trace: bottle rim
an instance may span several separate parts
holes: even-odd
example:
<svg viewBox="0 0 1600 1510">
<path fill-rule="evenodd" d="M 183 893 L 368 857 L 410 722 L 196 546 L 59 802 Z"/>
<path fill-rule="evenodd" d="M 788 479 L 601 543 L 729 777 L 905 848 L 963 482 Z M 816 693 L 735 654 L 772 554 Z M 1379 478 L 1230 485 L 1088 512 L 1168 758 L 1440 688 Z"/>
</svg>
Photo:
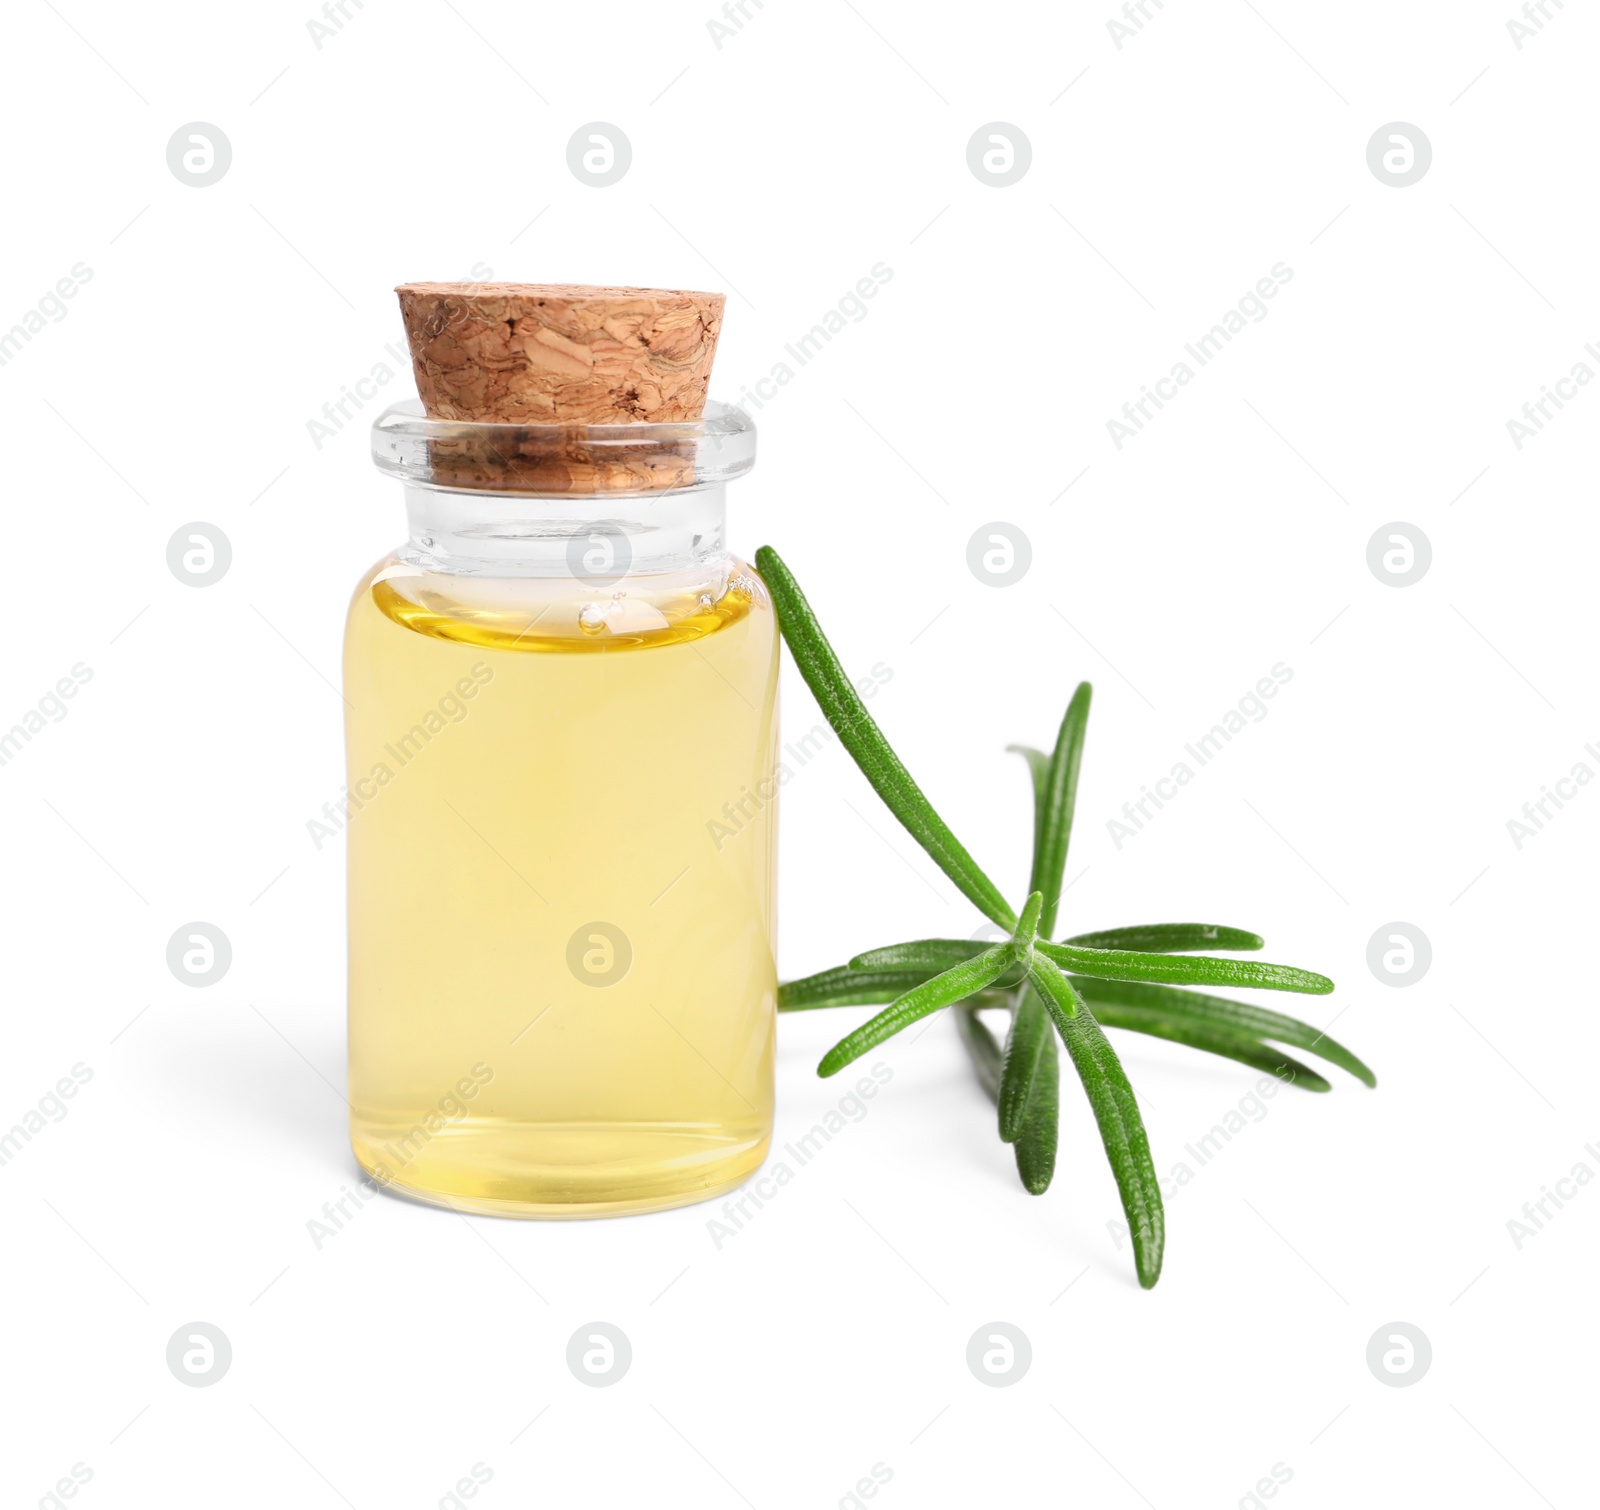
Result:
<svg viewBox="0 0 1600 1510">
<path fill-rule="evenodd" d="M 394 403 L 373 421 L 371 433 L 371 458 L 380 471 L 409 483 L 461 491 L 507 493 L 525 496 L 569 496 L 576 493 L 601 493 L 611 496 L 677 494 L 718 486 L 744 475 L 755 465 L 756 427 L 750 416 L 736 405 L 709 400 L 701 420 L 646 424 L 549 424 L 485 423 L 427 418 L 418 399 Z"/>
</svg>

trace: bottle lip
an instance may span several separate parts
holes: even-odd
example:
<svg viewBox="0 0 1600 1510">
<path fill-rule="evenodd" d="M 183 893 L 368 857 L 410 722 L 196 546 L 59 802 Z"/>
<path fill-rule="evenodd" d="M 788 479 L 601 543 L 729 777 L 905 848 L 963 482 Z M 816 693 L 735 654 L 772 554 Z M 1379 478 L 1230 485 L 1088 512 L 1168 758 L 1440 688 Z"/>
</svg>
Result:
<svg viewBox="0 0 1600 1510">
<path fill-rule="evenodd" d="M 373 421 L 371 433 L 371 456 L 378 470 L 407 482 L 457 490 L 547 496 L 602 493 L 611 496 L 681 493 L 720 485 L 746 474 L 754 465 L 757 427 L 739 406 L 708 400 L 702 420 L 649 424 L 565 424 L 531 425 L 429 419 L 418 399 L 393 404 Z"/>
</svg>

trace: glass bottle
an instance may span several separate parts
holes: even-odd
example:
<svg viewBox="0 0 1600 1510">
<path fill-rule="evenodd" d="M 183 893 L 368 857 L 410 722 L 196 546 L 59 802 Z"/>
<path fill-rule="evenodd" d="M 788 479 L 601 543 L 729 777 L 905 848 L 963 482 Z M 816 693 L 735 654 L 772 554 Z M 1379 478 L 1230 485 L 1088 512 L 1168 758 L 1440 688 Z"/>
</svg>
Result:
<svg viewBox="0 0 1600 1510">
<path fill-rule="evenodd" d="M 414 403 L 394 406 L 373 427 L 373 459 L 404 488 L 410 539 L 362 578 L 349 609 L 344 662 L 349 810 L 349 1076 L 352 1146 L 364 1170 L 389 1189 L 459 1210 L 520 1216 L 588 1216 L 663 1208 L 709 1198 L 743 1181 L 763 1160 L 771 1137 L 774 1012 L 774 819 L 778 640 L 774 613 L 761 580 L 724 546 L 725 486 L 754 464 L 754 426 L 740 409 L 710 403 L 698 422 L 580 426 L 433 421 Z"/>
</svg>

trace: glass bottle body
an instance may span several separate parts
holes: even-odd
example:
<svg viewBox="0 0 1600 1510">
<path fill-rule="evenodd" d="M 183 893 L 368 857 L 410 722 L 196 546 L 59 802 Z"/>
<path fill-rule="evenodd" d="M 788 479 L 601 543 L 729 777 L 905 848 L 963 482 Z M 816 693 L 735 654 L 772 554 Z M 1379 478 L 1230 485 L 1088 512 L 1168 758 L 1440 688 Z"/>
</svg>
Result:
<svg viewBox="0 0 1600 1510">
<path fill-rule="evenodd" d="M 408 483 L 413 542 L 370 571 L 353 596 L 346 637 L 351 1140 L 362 1167 L 387 1187 L 463 1210 L 530 1216 L 584 1216 L 661 1208 L 710 1197 L 742 1181 L 764 1158 L 771 1133 L 775 992 L 773 891 L 777 641 L 775 614 L 755 573 L 721 549 L 722 484 L 606 501 L 603 523 L 565 498 L 484 496 Z"/>
</svg>

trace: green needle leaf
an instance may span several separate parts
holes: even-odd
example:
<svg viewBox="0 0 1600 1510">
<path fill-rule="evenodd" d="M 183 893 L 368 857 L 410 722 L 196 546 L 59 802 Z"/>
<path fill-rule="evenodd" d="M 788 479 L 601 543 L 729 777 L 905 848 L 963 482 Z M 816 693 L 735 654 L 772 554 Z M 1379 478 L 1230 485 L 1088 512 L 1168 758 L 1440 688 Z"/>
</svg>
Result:
<svg viewBox="0 0 1600 1510">
<path fill-rule="evenodd" d="M 1038 935 L 1044 900 L 1042 893 L 1034 891 L 1029 896 L 1015 930 L 1014 942 L 1030 948 Z"/>
<path fill-rule="evenodd" d="M 1292 967 L 1261 962 L 1207 957 L 1178 957 L 1167 954 L 1091 949 L 1040 942 L 1034 947 L 1062 968 L 1097 978 L 1176 984 L 1252 987 L 1316 994 L 1332 993 L 1335 984 L 1324 976 Z"/>
<path fill-rule="evenodd" d="M 891 812 L 980 911 L 1001 927 L 1012 930 L 1017 920 L 1003 896 L 936 813 L 869 714 L 817 622 L 788 567 L 770 546 L 757 550 L 756 564 L 774 599 L 783 637 L 831 727 Z"/>
<path fill-rule="evenodd" d="M 856 971 L 847 966 L 840 966 L 817 974 L 779 985 L 777 1006 L 780 1011 L 810 1010 L 845 1005 L 872 1004 L 891 1001 L 927 979 L 937 971 L 926 969 Z"/>
<path fill-rule="evenodd" d="M 1050 759 L 1048 755 L 1030 746 L 1014 744 L 1006 747 L 1008 752 L 1023 755 L 1029 767 L 1034 799 L 1033 808 L 1034 820 L 1032 854 L 1037 857 L 1042 816 L 1046 802 Z"/>
<path fill-rule="evenodd" d="M 884 1011 L 840 1041 L 823 1057 L 818 1067 L 818 1075 L 827 1078 L 913 1022 L 991 984 L 1013 961 L 1009 943 L 986 950 L 976 958 L 967 960 L 904 993 Z"/>
<path fill-rule="evenodd" d="M 1026 760 L 1030 770 L 1035 801 L 1035 815 L 1043 808 L 1047 785 L 1051 757 L 1033 747 L 1017 744 L 1006 746 L 1007 752 L 1021 754 Z"/>
<path fill-rule="evenodd" d="M 1053 1176 L 1057 1156 L 1060 1070 L 1055 1038 L 1047 1032 L 1035 1075 L 1024 1125 L 1015 1145 L 1017 1168 L 1023 1185 L 1031 1194 L 1040 1195 L 1046 1191 Z"/>
<path fill-rule="evenodd" d="M 958 1028 L 981 1086 L 992 1099 L 998 1098 L 1002 1063 L 1001 1050 L 988 1026 L 982 1021 L 974 1003 L 962 1004 L 957 1013 Z"/>
<path fill-rule="evenodd" d="M 1023 1130 L 1015 1145 L 1016 1164 L 1023 1185 L 1031 1194 L 1043 1194 L 1050 1184 L 1056 1162 L 1059 1102 L 1059 1053 L 1047 1028 Z M 980 1084 L 993 1101 L 1001 1095 L 1002 1053 L 993 1035 L 978 1013 L 976 1002 L 968 1000 L 958 1008 L 957 1024 Z"/>
<path fill-rule="evenodd" d="M 917 968 L 931 973 L 946 970 L 981 953 L 989 946 L 982 942 L 970 940 L 923 940 L 894 945 L 869 951 L 852 959 L 849 968 L 859 971 Z M 1000 986 L 1008 988 L 1019 983 L 1025 973 L 1025 962 L 1016 959 L 1013 941 L 1008 940 L 1004 946 L 1013 950 L 1013 967 L 1009 966 L 1000 979 Z"/>
<path fill-rule="evenodd" d="M 1128 1029 L 1192 1047 L 1263 1070 L 1307 1090 L 1321 1092 L 1332 1090 L 1328 1081 L 1313 1069 L 1283 1052 L 1247 1035 L 1156 1010 L 1101 1003 L 1094 1004 L 1095 1013 L 1102 1025 Z"/>
<path fill-rule="evenodd" d="M 969 940 L 929 939 L 898 944 L 867 951 L 854 957 L 849 963 L 852 970 L 890 969 L 912 967 L 924 967 L 942 971 L 982 953 L 988 946 L 982 942 Z"/>
<path fill-rule="evenodd" d="M 1030 977 L 1043 998 L 1089 1098 L 1116 1182 L 1134 1245 L 1136 1267 L 1141 1287 L 1151 1288 L 1159 1278 L 1164 1244 L 1164 1216 L 1160 1192 L 1138 1106 L 1122 1066 L 1087 1005 L 1048 957 L 1036 956 Z"/>
<path fill-rule="evenodd" d="M 1254 933 L 1226 926 L 1189 923 L 1138 925 L 1081 934 L 1062 941 L 1070 946 L 1109 950 L 1144 951 L 1162 953 L 1209 949 L 1254 951 L 1264 947 L 1264 940 Z"/>
<path fill-rule="evenodd" d="M 1348 1049 L 1310 1024 L 1264 1008 L 1220 997 L 1168 987 L 1073 976 L 1072 983 L 1101 1014 L 1113 1007 L 1142 1009 L 1259 1039 L 1267 1039 L 1312 1053 L 1346 1070 L 1369 1087 L 1377 1085 L 1373 1071 Z"/>
<path fill-rule="evenodd" d="M 1041 932 L 1048 937 L 1054 930 L 1073 818 L 1081 758 L 1092 691 L 1088 681 L 1078 685 L 1063 718 L 1047 773 L 1044 796 L 1037 813 L 1035 846 L 1029 890 L 1044 893 Z"/>
<path fill-rule="evenodd" d="M 1028 988 L 1023 990 L 1006 1042 L 998 1097 L 999 1131 L 1002 1142 L 1015 1143 L 1021 1135 L 1029 1109 L 1029 1100 L 1043 1049 L 1052 1042 L 1049 1016 L 1036 991 Z"/>
</svg>

